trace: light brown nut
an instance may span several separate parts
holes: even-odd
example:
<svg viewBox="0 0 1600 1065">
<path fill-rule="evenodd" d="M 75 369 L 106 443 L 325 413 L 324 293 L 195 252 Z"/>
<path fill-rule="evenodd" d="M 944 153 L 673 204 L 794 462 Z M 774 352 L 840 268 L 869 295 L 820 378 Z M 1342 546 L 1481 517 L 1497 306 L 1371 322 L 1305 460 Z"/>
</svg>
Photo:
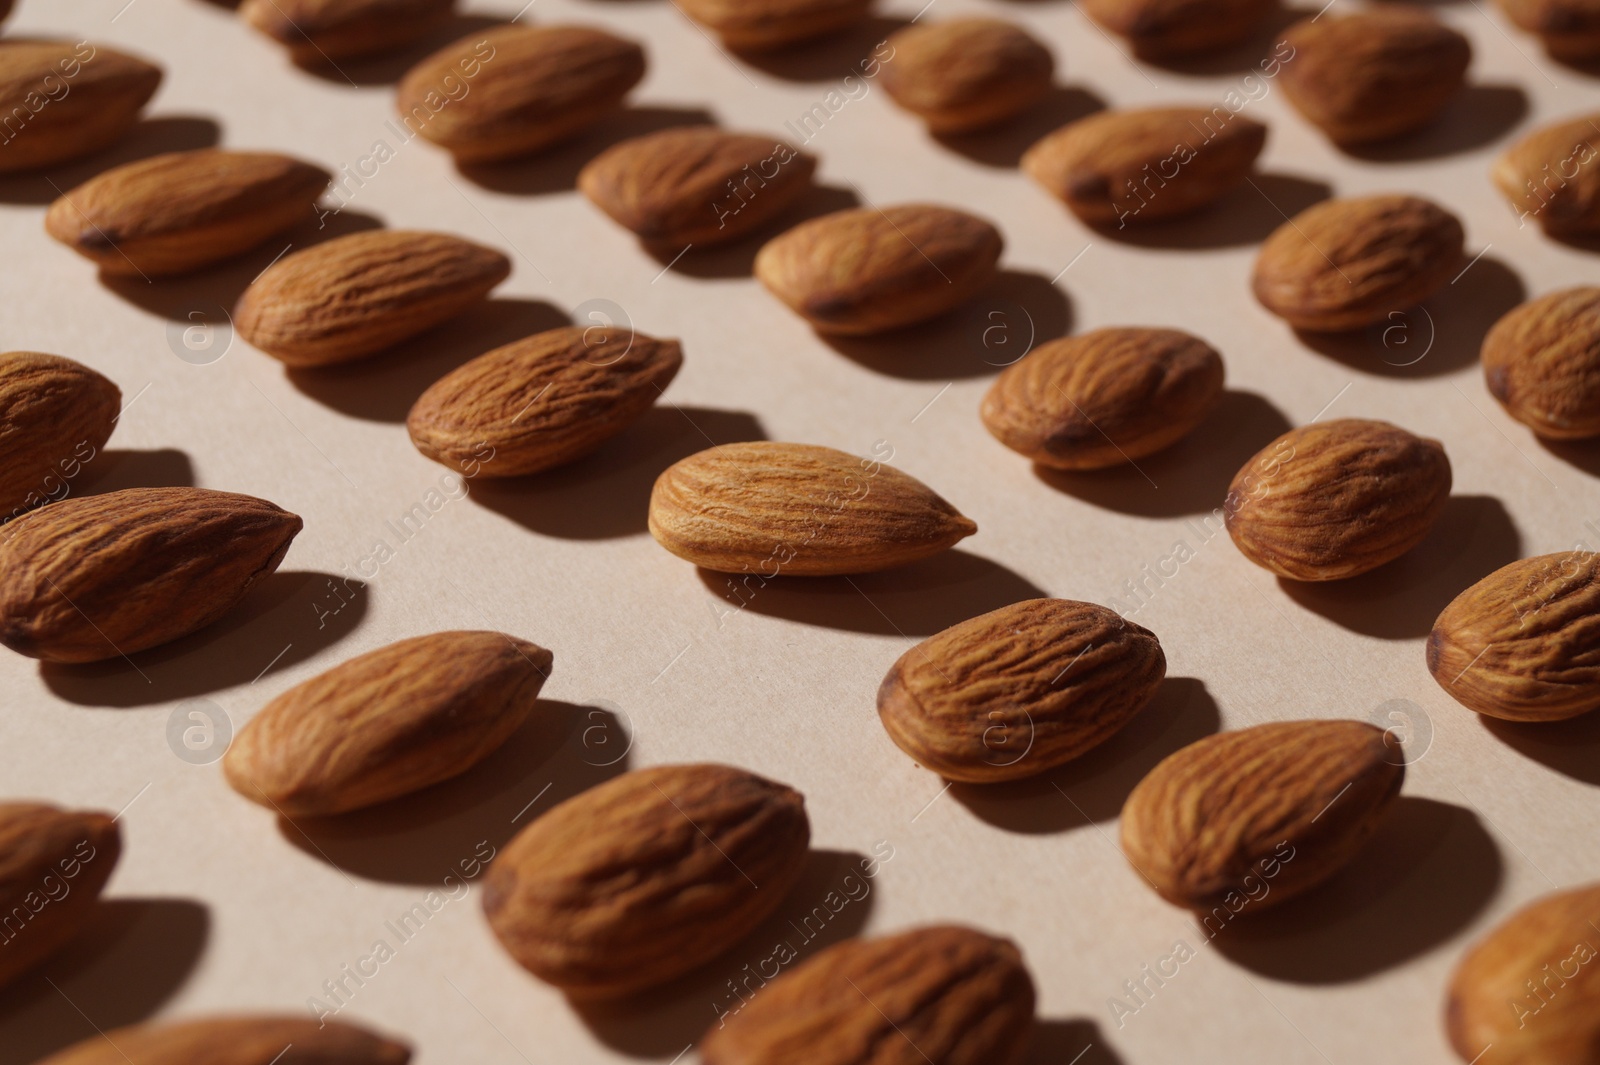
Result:
<svg viewBox="0 0 1600 1065">
<path fill-rule="evenodd" d="M 468 36 L 422 60 L 406 74 L 397 88 L 397 108 L 409 128 L 450 151 L 460 163 L 487 163 L 530 155 L 579 134 L 616 110 L 626 95 L 644 76 L 647 61 L 640 44 L 584 26 L 526 26 L 514 25 Z"/>
<path fill-rule="evenodd" d="M 724 45 L 734 51 L 757 52 L 775 50 L 841 31 L 861 21 L 871 6 L 873 0 L 678 0 L 678 6 L 687 16 L 718 35 Z"/>
<path fill-rule="evenodd" d="M 1120 228 L 1178 217 L 1205 208 L 1244 184 L 1266 141 L 1267 127 L 1219 106 L 1210 110 L 1192 107 L 1105 111 L 1077 120 L 1044 137 L 1025 152 L 1020 165 L 1027 174 L 1089 225 Z"/>
<path fill-rule="evenodd" d="M 755 572 L 763 577 L 856 574 L 889 568 L 936 555 L 977 530 L 976 525 L 920 481 L 875 459 L 862 459 L 827 447 L 760 441 L 718 446 L 680 460 L 662 473 L 652 489 L 648 524 L 654 538 L 671 553 L 712 571 L 736 573 Z"/>
<path fill-rule="evenodd" d="M 286 47 L 296 62 L 325 65 L 346 58 L 360 58 L 390 51 L 420 39 L 447 20 L 455 5 L 455 0 L 244 0 L 237 12 L 252 27 Z"/>
<path fill-rule="evenodd" d="M 1279 6 L 1274 0 L 1083 0 L 1084 13 L 1105 28 L 1127 39 L 1139 58 L 1159 60 L 1177 58 L 1215 50 L 1242 42 L 1263 26 L 1268 15 Z"/>
<path fill-rule="evenodd" d="M 1039 102 L 1051 88 L 1055 62 L 1048 48 L 1019 25 L 998 19 L 963 18 L 937 23 L 908 26 L 887 38 L 895 59 L 882 67 L 883 88 L 902 107 L 922 118 L 935 133 L 966 133 L 1004 122 Z"/>
<path fill-rule="evenodd" d="M 822 951 L 761 989 L 761 993 L 713 1027 L 700 1042 L 703 1065 L 784 1065 L 802 1060 L 810 1065 L 927 1065 L 1015 1065 L 1027 1049 L 1034 1023 L 1035 989 L 1018 948 L 1010 941 L 958 926 L 928 926 L 885 937 L 848 940 Z"/>
<path fill-rule="evenodd" d="M 840 335 L 869 335 L 904 327 L 951 311 L 994 279 L 1004 239 L 988 221 L 951 208 L 916 204 L 879 209 L 871 207 L 839 211 L 801 224 L 766 243 L 755 257 L 754 273 L 770 291 L 822 332 Z"/>
<path fill-rule="evenodd" d="M 61 496 L 63 485 L 97 455 L 112 433 L 121 411 L 121 392 L 113 382 L 87 366 L 65 357 L 31 352 L 0 352 L 0 453 L 6 457 L 0 464 L 0 523 Z M 0 539 L 10 534 L 0 530 Z"/>
<path fill-rule="evenodd" d="M 21 802 L 0 803 L 0 913 L 5 917 L 0 929 L 0 988 L 47 959 L 81 932 L 120 856 L 121 842 L 116 820 L 109 814 L 93 811 L 72 811 L 45 804 Z"/>
<path fill-rule="evenodd" d="M 1236 546 L 1248 559 L 1280 576 L 1301 581 L 1337 580 L 1365 573 L 1398 557 L 1422 542 L 1443 510 L 1453 481 L 1449 461 L 1440 442 L 1419 437 L 1386 422 L 1358 419 L 1338 419 L 1304 426 L 1283 434 L 1246 463 L 1234 477 L 1224 506 L 1226 526 Z"/>
<path fill-rule="evenodd" d="M 209 625 L 233 608 L 254 585 L 274 571 L 303 525 L 300 518 L 266 501 L 246 495 L 185 487 L 130 489 L 54 503 L 16 519 L 0 530 L 0 642 L 18 653 L 47 661 L 79 663 L 118 657 L 174 640 Z"/>
<path fill-rule="evenodd" d="M 0 173 L 22 171 L 83 158 L 109 146 L 128 131 L 162 80 L 162 68 L 127 54 L 87 42 L 0 40 L 0 116 L 4 116 L 4 139 L 0 143 Z"/>
<path fill-rule="evenodd" d="M 46 1058 L 36 1065 L 166 1065 L 355 1065 L 405 1065 L 411 1059 L 410 1047 L 347 1022 L 295 1016 L 218 1016 L 195 1020 L 137 1025 L 94 1036 Z"/>
<path fill-rule="evenodd" d="M 1384 195 L 1361 198 L 1331 200 L 1312 206 L 1278 228 L 1264 243 L 1255 263 L 1252 290 L 1263 306 L 1296 328 L 1311 331 L 1346 331 L 1377 324 L 1424 301 L 1460 271 L 1465 232 L 1457 216 L 1427 200 L 1406 195 Z"/>
<path fill-rule="evenodd" d="M 1553 58 L 1579 64 L 1600 57 L 1600 4 L 1592 0 L 1499 0 L 1499 7 L 1522 29 L 1539 35 L 1546 50 Z"/>
<path fill-rule="evenodd" d="M 480 301 L 510 273 L 510 260 L 500 252 L 444 233 L 378 230 L 343 236 L 289 255 L 267 268 L 240 297 L 233 313 L 235 328 L 250 343 L 293 368 L 337 364 L 370 355 L 453 318 Z"/>
<path fill-rule="evenodd" d="M 1224 368 L 1220 355 L 1203 340 L 1172 329 L 1125 327 L 1096 330 L 1081 336 L 1048 341 L 1002 372 L 985 397 L 980 412 L 986 427 L 1002 444 L 1044 466 L 1073 470 L 1098 469 L 1124 464 L 1166 448 L 1199 426 L 1223 395 Z"/>
<path fill-rule="evenodd" d="M 1107 741 L 1148 704 L 1165 675 L 1165 658 L 1155 634 L 1098 605 L 1062 599 L 1032 599 L 995 610 L 950 627 L 910 649 L 895 662 L 878 690 L 879 715 L 893 742 L 918 762 L 949 780 L 983 783 L 1019 779 L 1057 767 Z"/>
<path fill-rule="evenodd" d="M 1496 159 L 1490 175 L 1517 214 L 1520 224 L 1533 219 L 1549 234 L 1560 236 L 1600 233 L 1600 112 L 1541 127 L 1516 142 Z"/>
<path fill-rule="evenodd" d="M 705 247 L 736 240 L 774 219 L 810 189 L 817 159 L 769 136 L 728 133 L 708 126 L 666 130 L 621 142 L 592 159 L 579 173 L 578 186 L 591 202 L 646 243 L 675 254 L 688 244 Z"/>
<path fill-rule="evenodd" d="M 809 831 L 803 796 L 791 788 L 729 766 L 697 764 L 657 767 L 626 773 L 560 804 L 520 832 L 490 866 L 485 878 L 484 908 L 493 931 L 510 954 L 529 971 L 578 999 L 616 997 L 665 983 L 706 963 L 735 944 L 781 904 L 807 863 Z"/>
<path fill-rule="evenodd" d="M 1552 439 L 1582 439 L 1600 436 L 1600 287 L 1584 286 L 1556 292 L 1520 305 L 1501 318 L 1485 337 L 1481 356 L 1487 387 L 1508 413 L 1541 436 Z"/>
</svg>

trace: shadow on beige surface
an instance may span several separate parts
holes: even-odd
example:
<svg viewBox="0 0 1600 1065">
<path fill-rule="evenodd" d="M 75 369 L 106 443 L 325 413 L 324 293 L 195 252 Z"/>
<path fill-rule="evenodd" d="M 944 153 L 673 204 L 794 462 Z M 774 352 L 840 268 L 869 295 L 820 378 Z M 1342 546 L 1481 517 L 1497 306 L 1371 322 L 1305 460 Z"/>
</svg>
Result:
<svg viewBox="0 0 1600 1065">
<path fill-rule="evenodd" d="M 540 195 L 569 191 L 575 188 L 579 170 L 598 154 L 621 141 L 671 128 L 716 124 L 715 116 L 703 107 L 668 107 L 645 105 L 624 108 L 574 139 L 527 158 L 495 163 L 461 164 L 457 168 L 461 175 L 486 189 L 515 195 Z"/>
<path fill-rule="evenodd" d="M 1086 1019 L 1063 1019 L 1041 1018 L 1036 1023 L 1030 1047 L 1022 1059 L 1022 1065 L 1124 1065 L 1124 1059 L 1108 1045 L 1097 1023 Z"/>
<path fill-rule="evenodd" d="M 1352 156 L 1371 162 L 1408 162 L 1437 158 L 1478 149 L 1504 137 L 1524 119 L 1530 106 L 1527 96 L 1521 87 L 1508 84 L 1474 84 L 1465 87 L 1453 97 L 1436 120 L 1414 134 L 1379 143 L 1347 149 Z"/>
<path fill-rule="evenodd" d="M 859 206 L 859 198 L 854 189 L 834 186 L 815 185 L 793 205 L 766 224 L 730 244 L 701 249 L 644 245 L 644 249 L 664 268 L 670 268 L 672 272 L 698 278 L 730 278 L 751 276 L 756 255 L 767 241 L 808 220 Z"/>
<path fill-rule="evenodd" d="M 0 203 L 44 205 L 100 173 L 111 168 L 164 153 L 214 147 L 220 142 L 221 128 L 214 119 L 200 116 L 163 116 L 143 119 L 124 137 L 108 149 L 85 159 L 24 173 L 0 176 Z"/>
<path fill-rule="evenodd" d="M 1007 122 L 987 130 L 963 134 L 930 134 L 936 141 L 949 150 L 981 164 L 1004 169 L 1016 168 L 1026 150 L 1043 137 L 1066 125 L 1105 109 L 1108 104 L 1100 95 L 1085 87 L 1055 85 L 1038 104 Z"/>
<path fill-rule="evenodd" d="M 1481 724 L 1498 739 L 1524 757 L 1539 763 L 1578 782 L 1600 786 L 1600 711 L 1592 711 L 1576 718 L 1552 722 L 1511 722 L 1481 716 Z M 1462 707 L 1461 713 L 1471 713 Z"/>
<path fill-rule="evenodd" d="M 169 448 L 143 450 L 108 448 L 84 465 L 81 477 L 73 484 L 73 495 L 102 494 L 136 487 L 188 487 L 194 484 L 193 464 L 188 454 L 181 450 Z"/>
<path fill-rule="evenodd" d="M 1332 196 L 1332 187 L 1323 181 L 1280 173 L 1255 173 L 1248 182 L 1210 206 L 1190 214 L 1168 220 L 1140 222 L 1134 217 L 1124 226 L 1110 225 L 1094 228 L 1098 234 L 1118 242 L 1150 249 L 1191 250 L 1253 246 L 1264 240 L 1289 218 Z"/>
<path fill-rule="evenodd" d="M 1540 438 L 1534 437 L 1546 451 L 1572 466 L 1592 476 L 1600 477 L 1600 439 L 1569 441 L 1559 441 Z"/>
<path fill-rule="evenodd" d="M 910 25 L 910 20 L 902 17 L 873 15 L 849 28 L 817 39 L 770 51 L 739 54 L 737 60 L 774 77 L 796 82 L 840 82 L 848 76 L 856 81 L 837 89 L 841 97 L 857 83 L 873 84 L 864 76 L 863 64 L 873 57 L 877 47 L 893 33 Z"/>
<path fill-rule="evenodd" d="M 514 12 L 510 11 L 503 17 L 455 13 L 420 39 L 393 51 L 369 57 L 347 58 L 332 61 L 319 56 L 312 62 L 294 64 L 300 71 L 339 86 L 367 86 L 395 84 L 417 63 L 448 44 L 505 25 Z M 260 36 L 261 46 L 273 47 L 272 42 Z M 390 115 L 397 122 L 398 117 Z"/>
</svg>

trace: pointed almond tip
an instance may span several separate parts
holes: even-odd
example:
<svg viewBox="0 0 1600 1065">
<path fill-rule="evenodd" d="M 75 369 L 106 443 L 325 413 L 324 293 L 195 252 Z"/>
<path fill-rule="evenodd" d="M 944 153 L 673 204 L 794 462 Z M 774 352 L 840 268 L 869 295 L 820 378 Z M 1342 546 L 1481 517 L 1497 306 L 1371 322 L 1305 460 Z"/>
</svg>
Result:
<svg viewBox="0 0 1600 1065">
<path fill-rule="evenodd" d="M 954 517 L 953 522 L 955 526 L 960 532 L 962 539 L 973 535 L 977 533 L 978 529 L 976 522 L 962 514 L 957 513 Z"/>
</svg>

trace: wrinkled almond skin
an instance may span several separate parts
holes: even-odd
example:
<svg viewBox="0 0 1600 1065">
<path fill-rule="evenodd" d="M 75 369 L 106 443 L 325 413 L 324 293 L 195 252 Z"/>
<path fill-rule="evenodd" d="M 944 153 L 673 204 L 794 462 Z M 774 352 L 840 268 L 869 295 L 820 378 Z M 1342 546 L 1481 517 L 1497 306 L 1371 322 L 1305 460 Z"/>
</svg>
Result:
<svg viewBox="0 0 1600 1065">
<path fill-rule="evenodd" d="M 895 59 L 884 65 L 881 74 L 885 90 L 900 106 L 922 118 L 932 132 L 950 134 L 972 132 L 1004 122 L 1037 103 L 1051 89 L 1055 61 L 1049 49 L 1017 24 L 996 19 L 964 18 L 938 23 L 910 26 L 888 37 Z"/>
<path fill-rule="evenodd" d="M 950 780 L 981 783 L 1020 779 L 1057 767 L 1104 743 L 1146 706 L 1165 676 L 1165 656 L 1155 635 L 1096 604 L 1060 599 L 1033 599 L 995 610 L 950 627 L 910 649 L 895 663 L 880 686 L 877 701 L 880 718 L 893 741 L 920 764 Z"/>
<path fill-rule="evenodd" d="M 477 476 L 508 477 L 538 472 L 575 461 L 627 429 L 649 410 L 682 366 L 681 348 L 676 340 L 658 340 L 627 328 L 573 326 L 543 332 L 486 353 L 456 369 L 430 387 L 415 403 L 406 422 L 412 441 L 422 454 L 455 470 L 477 469 Z"/>
<path fill-rule="evenodd" d="M 263 500 L 240 494 L 184 487 L 131 489 L 63 501 L 22 516 L 0 530 L 0 643 L 21 654 L 51 662 L 82 663 L 123 656 L 180 638 L 206 626 L 233 608 L 260 580 L 274 571 L 302 526 L 301 518 Z"/>
<path fill-rule="evenodd" d="M 1458 702 L 1479 714 L 1512 721 L 1550 721 L 1574 717 L 1600 708 L 1600 555 L 1582 549 L 1519 560 L 1500 568 L 1459 594 L 1438 617 L 1427 642 L 1427 663 L 1435 679 Z"/>
<path fill-rule="evenodd" d="M 1401 787 L 1405 770 L 1387 744 L 1385 732 L 1365 722 L 1314 720 L 1273 723 L 1211 736 L 1183 748 L 1159 763 L 1129 795 L 1120 818 L 1122 849 L 1132 865 L 1168 901 L 1203 914 L 1255 891 L 1250 880 L 1265 881 L 1270 890 L 1248 901 L 1253 909 L 1279 904 L 1324 882 L 1347 864 L 1374 833 Z"/>
<path fill-rule="evenodd" d="M 295 1016 L 218 1016 L 195 1020 L 130 1026 L 94 1036 L 46 1058 L 36 1065 L 275 1065 L 394 1065 L 406 1065 L 412 1055 L 408 1046 L 344 1021 Z"/>
<path fill-rule="evenodd" d="M 312 64 L 365 57 L 393 50 L 425 36 L 449 17 L 456 0 L 244 0 L 237 12 L 249 25 L 286 47 L 296 62 Z"/>
<path fill-rule="evenodd" d="M 72 811 L 41 803 L 0 802 L 0 913 L 7 917 L 0 939 L 0 987 L 4 987 L 56 953 L 82 930 L 121 854 L 120 832 L 112 815 L 94 811 Z"/>
<path fill-rule="evenodd" d="M 1221 399 L 1224 377 L 1222 357 L 1204 341 L 1177 330 L 1133 327 L 1103 329 L 1042 344 L 1002 372 L 985 397 L 980 410 L 985 426 L 1002 444 L 1042 465 L 1067 470 L 1101 469 L 1124 464 L 1166 448 L 1196 428 Z"/>
<path fill-rule="evenodd" d="M 292 367 L 314 367 L 345 362 L 370 355 L 453 318 L 479 302 L 510 273 L 510 260 L 502 253 L 444 233 L 378 230 L 347 235 L 288 255 L 264 271 L 240 297 L 233 314 L 236 330 L 251 344 Z"/>
<path fill-rule="evenodd" d="M 1082 6 L 1087 15 L 1106 29 L 1127 39 L 1138 58 L 1160 60 L 1195 55 L 1242 42 L 1263 25 L 1266 18 L 1277 6 L 1276 0 L 1085 0 Z"/>
<path fill-rule="evenodd" d="M 163 78 L 159 66 L 103 46 L 85 42 L 0 40 L 0 115 L 8 116 L 7 137 L 0 145 L 0 173 L 23 171 L 75 160 L 96 153 L 122 137 L 134 125 L 144 104 L 152 97 Z M 28 115 L 26 123 L 16 123 L 17 115 Z"/>
<path fill-rule="evenodd" d="M 52 237 L 89 259 L 109 275 L 143 277 L 181 274 L 243 253 L 297 223 L 309 219 L 331 175 L 321 168 L 281 154 L 208 149 L 159 155 L 104 172 L 55 200 L 46 216 L 45 228 Z"/>
<path fill-rule="evenodd" d="M 1012 942 L 959 926 L 927 926 L 890 936 L 848 940 L 822 951 L 772 982 L 704 1036 L 700 1048 L 703 1065 L 928 1065 L 1016 1065 L 1027 1049 L 1034 1023 L 1035 989 L 1018 948 Z"/>
<path fill-rule="evenodd" d="M 1392 313 L 1415 307 L 1456 276 L 1461 266 L 1464 231 L 1459 218 L 1429 201 L 1414 196 L 1386 195 L 1362 198 L 1331 200 L 1312 206 L 1278 228 L 1264 243 L 1255 263 L 1252 289 L 1263 306 L 1300 330 L 1328 332 L 1354 330 L 1386 321 Z"/>
<path fill-rule="evenodd" d="M 1452 484 L 1451 466 L 1441 444 L 1378 420 L 1338 419 L 1312 424 L 1285 433 L 1247 462 L 1233 479 L 1224 508 L 1226 526 L 1237 547 L 1248 559 L 1282 577 L 1303 581 L 1337 580 L 1365 573 L 1401 556 L 1423 540 L 1443 510 Z"/>
<path fill-rule="evenodd" d="M 627 94 L 644 76 L 647 60 L 639 44 L 590 27 L 512 25 L 466 37 L 419 62 L 402 80 L 397 91 L 397 108 L 411 129 L 451 152 L 461 163 L 488 163 L 530 155 L 575 136 L 615 111 Z"/>
<path fill-rule="evenodd" d="M 1560 236 L 1600 233 L 1600 140 L 1600 112 L 1541 127 L 1523 137 L 1497 158 L 1490 173 L 1493 181 L 1512 206 L 1521 224 L 1535 220 L 1548 234 Z"/>
<path fill-rule="evenodd" d="M 30 352 L 0 352 L 0 453 L 6 457 L 0 465 L 0 523 L 60 496 L 62 486 L 99 453 L 113 431 L 121 409 L 121 392 L 113 382 L 84 364 L 59 356 Z M 0 539 L 9 534 L 0 530 Z"/>
<path fill-rule="evenodd" d="M 885 464 L 824 447 L 761 441 L 718 446 L 680 460 L 662 473 L 653 487 L 649 511 L 649 531 L 667 551 L 715 572 L 808 576 L 866 573 L 901 565 L 937 554 L 977 531 L 976 525 L 921 482 Z"/>
<path fill-rule="evenodd" d="M 1543 437 L 1557 440 L 1584 439 L 1600 436 L 1600 287 L 1587 286 L 1563 290 L 1522 304 L 1503 316 L 1485 337 L 1481 356 L 1487 387 L 1508 413 Z"/>
<path fill-rule="evenodd" d="M 754 52 L 777 50 L 843 30 L 863 20 L 873 0 L 680 0 L 678 6 L 690 18 L 718 35 L 725 46 L 735 51 Z"/>
<path fill-rule="evenodd" d="M 1522 29 L 1539 35 L 1548 53 L 1554 58 L 1566 61 L 1580 63 L 1600 57 L 1600 4 L 1592 0 L 1499 0 L 1500 8 Z"/>
<path fill-rule="evenodd" d="M 840 335 L 869 335 L 893 330 L 938 316 L 959 306 L 993 279 L 1004 242 L 998 230 L 988 221 L 950 208 L 916 204 L 884 208 L 849 209 L 808 221 L 767 242 L 755 257 L 755 275 L 775 295 L 822 332 Z"/>
<path fill-rule="evenodd" d="M 1244 184 L 1266 141 L 1267 127 L 1219 106 L 1211 110 L 1189 107 L 1105 111 L 1074 121 L 1041 139 L 1022 156 L 1021 168 L 1048 192 L 1062 200 L 1075 215 L 1090 225 L 1117 229 L 1179 217 L 1205 208 Z"/>
<path fill-rule="evenodd" d="M 510 954 L 529 971 L 575 998 L 614 998 L 665 983 L 706 963 L 735 944 L 781 904 L 807 863 L 809 828 L 802 795 L 790 788 L 729 766 L 697 764 L 655 767 L 626 773 L 562 803 L 521 831 L 491 864 L 484 880 L 484 907 L 493 931 Z"/>
</svg>

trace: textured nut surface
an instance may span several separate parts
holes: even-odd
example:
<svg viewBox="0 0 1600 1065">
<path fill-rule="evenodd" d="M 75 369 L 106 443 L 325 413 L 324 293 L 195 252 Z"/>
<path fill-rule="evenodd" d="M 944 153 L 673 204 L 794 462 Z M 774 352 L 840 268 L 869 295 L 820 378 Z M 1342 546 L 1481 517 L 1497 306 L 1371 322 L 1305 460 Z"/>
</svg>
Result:
<svg viewBox="0 0 1600 1065">
<path fill-rule="evenodd" d="M 1600 436 L 1600 287 L 1586 286 L 1563 290 L 1519 305 L 1500 319 L 1487 335 L 1480 355 L 1488 389 L 1513 417 L 1544 437 L 1555 439 L 1580 439 Z"/>
<path fill-rule="evenodd" d="M 1600 232 L 1600 112 L 1544 126 L 1521 138 L 1496 159 L 1490 176 L 1517 213 L 1520 221 L 1534 220 L 1548 233 L 1555 235 L 1579 235 Z"/>
<path fill-rule="evenodd" d="M 447 19 L 455 5 L 455 0 L 244 0 L 237 12 L 249 25 L 287 47 L 297 62 L 326 64 L 343 58 L 359 58 L 388 51 L 421 38 Z"/>
<path fill-rule="evenodd" d="M 111 435 L 121 409 L 121 392 L 113 382 L 85 365 L 60 356 L 30 352 L 0 352 L 0 456 L 0 521 L 4 521 L 58 497 L 62 483 L 95 457 Z"/>
<path fill-rule="evenodd" d="M 862 20 L 873 0 L 679 0 L 678 6 L 690 18 L 716 33 L 727 47 L 735 50 L 756 52 L 779 49 L 840 31 Z"/>
<path fill-rule="evenodd" d="M 1521 28 L 1539 35 L 1550 55 L 1558 59 L 1581 63 L 1600 56 L 1600 4 L 1592 0 L 1500 0 L 1500 7 Z"/>
<path fill-rule="evenodd" d="M 411 1056 L 410 1047 L 346 1022 L 294 1016 L 217 1016 L 196 1020 L 131 1026 L 96 1035 L 44 1059 L 36 1065 L 176 1065 L 311 1065 L 406 1065 Z"/>
<path fill-rule="evenodd" d="M 121 848 L 119 828 L 111 815 L 93 811 L 74 811 L 40 803 L 0 802 L 0 913 L 6 916 L 4 947 L 0 951 L 0 988 L 50 957 L 82 930 L 118 860 Z"/>
<path fill-rule="evenodd" d="M 1274 0 L 1084 0 L 1083 9 L 1090 18 L 1112 32 L 1127 38 L 1138 56 L 1149 59 L 1161 59 L 1192 55 L 1241 42 L 1262 26 L 1266 18 L 1277 6 Z"/>
<path fill-rule="evenodd" d="M 902 107 L 922 117 L 932 131 L 944 133 L 961 133 L 981 129 L 1007 120 L 1038 102 L 1050 90 L 1055 64 L 1049 49 L 1019 25 L 998 19 L 965 18 L 904 28 L 887 38 L 895 59 L 882 67 L 883 88 Z"/>
<path fill-rule="evenodd" d="M 872 572 L 935 555 L 976 531 L 976 525 L 921 482 L 884 463 L 817 446 L 760 441 L 717 446 L 679 461 L 660 474 L 651 493 L 648 528 L 659 543 L 674 554 L 713 571 L 805 576 Z"/>
<path fill-rule="evenodd" d="M 484 908 L 493 930 L 510 954 L 533 974 L 576 997 L 616 997 L 663 983 L 704 964 L 733 945 L 780 905 L 806 865 L 810 830 L 802 796 L 793 789 L 730 766 L 698 764 L 656 767 L 629 772 L 565 801 L 526 827 L 491 864 L 485 878 Z"/>
<path fill-rule="evenodd" d="M 107 47 L 86 42 L 0 40 L 0 115 L 11 116 L 6 139 L 0 143 L 0 173 L 26 170 L 81 158 L 107 147 L 129 130 L 163 78 L 160 67 Z M 49 101 L 48 106 L 36 106 L 41 98 Z M 19 115 L 27 115 L 25 123 L 15 121 Z M 69 84 L 71 89 L 63 94 L 61 84 Z"/>
</svg>

